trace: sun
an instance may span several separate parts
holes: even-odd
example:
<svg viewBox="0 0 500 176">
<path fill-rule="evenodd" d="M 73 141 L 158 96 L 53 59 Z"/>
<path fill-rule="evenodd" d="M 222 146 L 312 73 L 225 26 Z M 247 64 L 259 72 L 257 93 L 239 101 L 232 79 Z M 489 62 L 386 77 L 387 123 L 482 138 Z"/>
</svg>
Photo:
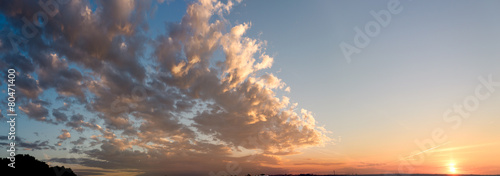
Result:
<svg viewBox="0 0 500 176">
<path fill-rule="evenodd" d="M 450 163 L 448 169 L 449 167 L 449 173 L 452 174 L 456 174 L 457 172 L 457 170 L 455 166 L 455 163 Z"/>
</svg>

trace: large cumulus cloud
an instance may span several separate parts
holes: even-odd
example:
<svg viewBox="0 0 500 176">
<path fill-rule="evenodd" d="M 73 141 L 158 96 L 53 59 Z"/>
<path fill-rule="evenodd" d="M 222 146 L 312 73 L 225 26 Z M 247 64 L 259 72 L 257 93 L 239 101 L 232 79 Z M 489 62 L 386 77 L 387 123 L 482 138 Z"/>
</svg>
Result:
<svg viewBox="0 0 500 176">
<path fill-rule="evenodd" d="M 296 103 L 291 103 L 288 97 L 277 94 L 291 90 L 277 75 L 263 71 L 272 67 L 274 58 L 265 53 L 265 42 L 245 36 L 252 23 L 246 23 L 233 25 L 223 17 L 229 13 L 234 4 L 231 0 L 226 3 L 210 0 L 202 0 L 189 4 L 185 15 L 179 23 L 169 23 L 165 33 L 153 38 L 147 36 L 148 25 L 146 19 L 157 4 L 150 1 L 116 0 L 91 2 L 84 0 L 58 3 L 57 13 L 49 18 L 45 26 L 36 28 L 38 32 L 19 47 L 19 51 L 4 49 L 0 50 L 2 69 L 13 68 L 19 69 L 18 80 L 20 107 L 25 115 L 36 120 L 64 126 L 80 134 L 87 130 L 99 134 L 79 138 L 67 145 L 87 145 L 89 148 L 74 148 L 69 152 L 85 154 L 88 158 L 77 164 L 95 167 L 118 169 L 134 169 L 145 174 L 172 173 L 205 174 L 209 171 L 225 170 L 227 163 L 238 162 L 246 171 L 256 167 L 263 171 L 278 172 L 284 171 L 269 166 L 281 164 L 279 156 L 298 153 L 301 148 L 325 144 L 328 140 L 327 131 L 317 125 L 311 112 L 303 109 L 299 111 Z M 44 9 L 29 0 L 0 2 L 0 11 L 6 18 L 10 29 L 2 29 L 1 33 L 14 33 L 21 36 L 25 20 Z M 70 111 L 70 106 L 55 108 L 49 103 L 39 100 L 41 94 L 52 88 L 63 99 L 74 99 L 75 103 L 83 106 L 85 112 Z M 58 139 L 63 141 L 71 137 L 70 131 L 64 129 Z M 250 149 L 253 153 L 243 157 L 236 157 L 232 154 Z M 3 48 L 9 48 L 4 43 L 10 39 L 4 35 L 1 39 Z M 217 51 L 223 52 L 223 58 L 214 58 Z M 266 165 L 256 162 L 255 158 L 265 161 Z M 52 159 L 63 163 L 64 158 Z M 195 169 L 191 168 L 193 164 L 200 165 Z"/>
</svg>

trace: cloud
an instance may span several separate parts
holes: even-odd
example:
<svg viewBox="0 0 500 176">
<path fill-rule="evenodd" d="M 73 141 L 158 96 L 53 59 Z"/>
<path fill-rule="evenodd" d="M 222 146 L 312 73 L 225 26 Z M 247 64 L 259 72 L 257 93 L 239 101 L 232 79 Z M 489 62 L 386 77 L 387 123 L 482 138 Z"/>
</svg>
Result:
<svg viewBox="0 0 500 176">
<path fill-rule="evenodd" d="M 68 121 L 68 118 L 66 114 L 64 113 L 63 113 L 57 109 L 55 109 L 52 111 L 52 115 L 54 116 L 56 122 L 64 122 Z"/>
<path fill-rule="evenodd" d="M 72 141 L 71 143 L 78 146 L 82 145 L 86 140 L 86 138 L 84 137 L 79 137 L 76 141 Z"/>
<path fill-rule="evenodd" d="M 85 122 L 82 120 L 84 120 L 84 116 L 80 114 L 76 114 L 71 116 L 70 121 L 69 120 L 66 124 L 66 126 L 70 127 L 74 130 L 81 132 L 84 130 L 83 127 L 82 127 Z"/>
<path fill-rule="evenodd" d="M 281 156 L 300 153 L 301 149 L 311 146 L 323 145 L 330 140 L 327 136 L 329 132 L 317 125 L 312 112 L 303 109 L 297 113 L 297 105 L 285 96 L 277 96 L 281 91 L 289 92 L 291 88 L 273 73 L 261 73 L 273 65 L 274 59 L 265 53 L 266 42 L 245 36 L 251 26 L 251 22 L 233 25 L 224 18 L 235 4 L 231 1 L 224 3 L 213 0 L 204 0 L 190 3 L 180 23 L 168 23 L 166 32 L 154 38 L 147 37 L 148 24 L 146 19 L 153 6 L 151 1 L 91 1 L 83 0 L 59 4 L 58 14 L 50 17 L 46 25 L 24 45 L 20 49 L 24 55 L 8 50 L 0 50 L 2 64 L 22 71 L 17 80 L 21 96 L 19 109 L 32 119 L 68 127 L 57 137 L 60 141 L 55 145 L 60 145 L 71 136 L 69 130 L 77 131 L 82 137 L 70 142 L 67 152 L 85 155 L 78 164 L 86 166 L 113 169 L 131 169 L 149 175 L 168 173 L 174 175 L 200 175 L 212 171 L 225 171 L 227 163 L 240 162 L 244 173 L 252 168 L 265 172 L 284 172 L 284 170 L 262 165 L 258 161 L 271 165 L 281 165 Z M 0 11 L 6 18 L 10 28 L 20 31 L 23 27 L 22 17 L 30 18 L 41 9 L 38 5 L 24 1 L 1 1 Z M 56 101 L 64 101 L 64 106 L 55 109 L 50 103 L 38 100 L 45 91 L 53 89 L 58 94 Z M 48 145 L 48 140 L 27 146 L 34 149 L 56 148 Z M 251 150 L 257 154 L 235 158 L 234 153 L 242 150 Z M 53 157 L 54 162 L 74 162 Z M 223 56 L 215 59 L 217 51 L 221 51 Z M 47 119 L 50 113 L 54 119 Z M 193 163 L 200 167 L 192 168 Z M 258 159 L 248 161 L 249 157 Z"/>
<path fill-rule="evenodd" d="M 23 112 L 30 118 L 35 119 L 35 120 L 50 123 L 52 123 L 50 119 L 46 118 L 48 117 L 48 111 L 44 106 L 43 107 L 44 103 L 35 101 L 31 102 L 30 102 L 24 105 L 19 106 L 19 109 Z"/>
<path fill-rule="evenodd" d="M 341 165 L 346 163 L 338 163 L 324 162 L 326 163 L 318 162 L 303 162 L 301 163 L 294 163 L 294 165 L 313 165 L 324 166 L 328 166 Z"/>
<path fill-rule="evenodd" d="M 73 169 L 74 172 L 78 175 L 87 175 L 91 176 L 96 175 L 105 175 L 111 173 L 113 173 L 113 171 L 111 171 L 100 169 Z M 58 158 L 56 159 L 53 160 L 56 161 L 60 159 Z"/>
<path fill-rule="evenodd" d="M 84 78 L 78 70 L 73 68 L 69 68 L 66 59 L 62 59 L 55 53 L 48 53 L 43 55 L 38 55 L 39 58 L 35 59 L 40 65 L 36 72 L 38 76 L 39 85 L 43 89 L 55 88 L 55 89 L 60 95 L 67 96 L 74 96 L 78 98 L 82 101 L 85 99 L 83 91 L 84 87 L 85 87 L 84 82 L 85 82 Z"/>
<path fill-rule="evenodd" d="M 386 163 L 373 163 L 359 162 L 361 163 L 357 164 L 357 167 L 370 167 L 383 166 L 388 164 Z"/>
<path fill-rule="evenodd" d="M 282 82 L 283 81 L 272 74 L 267 74 L 267 73 L 259 77 L 256 81 L 256 83 L 261 85 L 270 89 L 274 89 L 278 88 L 282 89 L 286 84 Z"/>
<path fill-rule="evenodd" d="M 21 74 L 16 77 L 16 88 L 21 95 L 17 95 L 22 98 L 35 99 L 43 92 L 43 90 L 39 85 L 38 81 L 33 78 L 30 74 Z"/>
<path fill-rule="evenodd" d="M 71 116 L 71 118 L 66 122 L 65 126 L 70 127 L 74 130 L 80 132 L 82 132 L 87 128 L 94 130 L 99 130 L 99 131 L 103 130 L 100 126 L 95 124 L 91 122 L 86 122 L 84 116 L 80 114 L 75 114 Z"/>
<path fill-rule="evenodd" d="M 25 150 L 30 150 L 34 151 L 39 150 L 56 150 L 55 146 L 49 145 L 49 141 L 48 140 L 40 141 L 42 140 L 37 140 L 34 142 L 27 142 L 26 139 L 19 136 L 16 136 L 15 143 L 16 141 L 16 147 L 19 147 L 24 149 Z M 11 142 L 13 141 L 8 140 L 7 136 L 0 136 L 0 141 L 6 141 L 4 142 L 0 142 L 0 145 L 9 145 L 10 141 Z"/>
<path fill-rule="evenodd" d="M 71 135 L 68 130 L 63 129 L 62 131 L 61 129 L 62 134 L 57 137 L 59 139 L 63 141 L 71 137 Z"/>
</svg>

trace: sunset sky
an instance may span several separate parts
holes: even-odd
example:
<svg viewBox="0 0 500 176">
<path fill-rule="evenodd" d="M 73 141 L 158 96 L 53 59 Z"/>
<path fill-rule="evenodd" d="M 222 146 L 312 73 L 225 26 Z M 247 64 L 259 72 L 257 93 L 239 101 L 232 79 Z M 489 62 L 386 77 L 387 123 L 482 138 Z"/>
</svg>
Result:
<svg viewBox="0 0 500 176">
<path fill-rule="evenodd" d="M 52 165 L 70 167 L 79 175 L 197 175 L 298 174 L 302 173 L 333 174 L 435 173 L 444 174 L 500 174 L 500 10 L 500 1 L 405 1 L 401 0 L 351 1 L 302 0 L 282 1 L 149 0 L 48 0 L 49 6 L 34 0 L 0 1 L 0 34 L 1 116 L 0 133 L 1 157 L 7 157 L 9 123 L 7 115 L 7 69 L 16 69 L 16 153 L 29 154 Z"/>
</svg>

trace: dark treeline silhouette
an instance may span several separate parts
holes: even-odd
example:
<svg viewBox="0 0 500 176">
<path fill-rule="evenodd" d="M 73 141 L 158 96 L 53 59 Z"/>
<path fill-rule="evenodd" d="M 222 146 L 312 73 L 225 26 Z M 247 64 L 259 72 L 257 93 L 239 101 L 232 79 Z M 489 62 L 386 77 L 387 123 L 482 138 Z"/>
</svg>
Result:
<svg viewBox="0 0 500 176">
<path fill-rule="evenodd" d="M 51 167 L 44 162 L 40 161 L 29 155 L 23 155 L 19 154 L 15 156 L 15 168 L 9 167 L 8 164 L 12 162 L 7 158 L 1 158 L 0 163 L 1 164 L 0 169 L 2 173 L 0 175 L 4 175 L 35 176 L 78 176 L 69 168 L 65 168 L 64 166 L 60 167 L 59 166 Z"/>
</svg>

